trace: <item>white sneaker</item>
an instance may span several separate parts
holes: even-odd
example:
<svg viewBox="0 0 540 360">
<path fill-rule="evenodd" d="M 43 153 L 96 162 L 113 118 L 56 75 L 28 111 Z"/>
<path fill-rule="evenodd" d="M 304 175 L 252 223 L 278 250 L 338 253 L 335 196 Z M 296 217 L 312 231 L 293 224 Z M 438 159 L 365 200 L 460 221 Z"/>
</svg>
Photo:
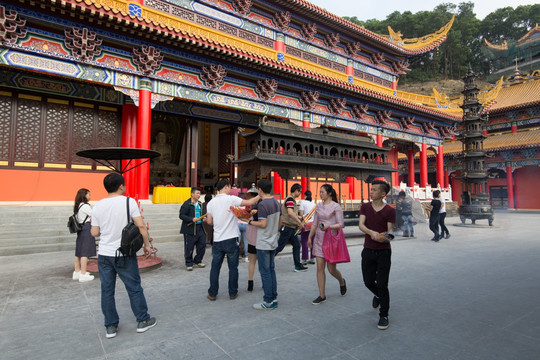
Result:
<svg viewBox="0 0 540 360">
<path fill-rule="evenodd" d="M 74 270 L 72 277 L 73 280 L 79 280 L 81 274 L 80 270 L 79 272 L 75 272 Z"/>
<path fill-rule="evenodd" d="M 86 274 L 80 274 L 79 281 L 80 282 L 86 282 L 90 281 L 94 279 L 94 276 L 92 275 L 88 272 L 84 273 Z"/>
<path fill-rule="evenodd" d="M 246 256 L 244 259 L 245 262 L 248 263 L 249 263 L 249 258 Z"/>
</svg>

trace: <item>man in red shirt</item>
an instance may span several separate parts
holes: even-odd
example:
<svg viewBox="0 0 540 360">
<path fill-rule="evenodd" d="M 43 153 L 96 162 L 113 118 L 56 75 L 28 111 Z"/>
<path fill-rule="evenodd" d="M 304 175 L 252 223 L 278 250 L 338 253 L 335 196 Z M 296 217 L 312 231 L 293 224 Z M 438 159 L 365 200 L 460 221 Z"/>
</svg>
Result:
<svg viewBox="0 0 540 360">
<path fill-rule="evenodd" d="M 363 204 L 360 211 L 359 229 L 365 233 L 365 237 L 364 248 L 362 252 L 362 268 L 363 278 L 365 285 L 374 295 L 372 305 L 376 310 L 380 305 L 378 328 L 384 330 L 388 328 L 389 324 L 388 319 L 389 303 L 390 301 L 388 287 L 389 274 L 391 265 L 391 248 L 388 235 L 393 231 L 396 215 L 395 209 L 386 204 L 383 200 L 390 190 L 390 186 L 386 182 L 377 180 L 372 183 L 370 194 L 372 202 Z"/>
</svg>

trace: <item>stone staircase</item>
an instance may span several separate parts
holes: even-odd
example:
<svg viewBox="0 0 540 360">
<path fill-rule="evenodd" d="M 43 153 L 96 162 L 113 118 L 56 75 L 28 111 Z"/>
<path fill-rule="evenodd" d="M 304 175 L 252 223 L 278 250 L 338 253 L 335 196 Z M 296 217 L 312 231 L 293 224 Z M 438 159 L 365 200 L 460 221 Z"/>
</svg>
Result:
<svg viewBox="0 0 540 360">
<path fill-rule="evenodd" d="M 72 213 L 73 205 L 59 206 L 25 206 L 7 205 L 0 207 L 0 256 L 18 255 L 36 253 L 43 253 L 75 249 L 76 234 L 70 234 L 67 225 L 67 219 Z M 183 237 L 179 233 L 181 221 L 178 217 L 180 204 L 153 204 L 145 201 L 141 206 L 145 223 L 149 223 L 150 235 L 158 248 L 160 243 L 182 241 Z"/>
</svg>

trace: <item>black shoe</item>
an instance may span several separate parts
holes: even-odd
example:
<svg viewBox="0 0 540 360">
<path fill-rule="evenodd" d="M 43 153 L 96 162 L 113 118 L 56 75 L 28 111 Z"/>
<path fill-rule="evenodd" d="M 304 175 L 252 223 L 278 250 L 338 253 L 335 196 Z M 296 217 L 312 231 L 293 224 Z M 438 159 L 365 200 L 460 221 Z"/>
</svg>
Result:
<svg viewBox="0 0 540 360">
<path fill-rule="evenodd" d="M 380 299 L 376 296 L 374 296 L 372 302 L 372 306 L 375 310 L 376 309 L 380 306 Z"/>
<path fill-rule="evenodd" d="M 247 291 L 253 291 L 253 280 L 248 280 L 248 286 Z"/>
<path fill-rule="evenodd" d="M 409 235 L 409 237 L 414 237 L 414 233 L 412 231 Z"/>
<path fill-rule="evenodd" d="M 116 337 L 117 333 L 118 327 L 117 325 L 111 325 L 106 327 L 106 338 L 108 339 Z"/>
<path fill-rule="evenodd" d="M 444 238 L 444 236 L 445 235 L 441 234 L 438 239 L 440 240 Z"/>
<path fill-rule="evenodd" d="M 137 328 L 137 333 L 141 333 L 145 332 L 156 325 L 158 323 L 157 322 L 156 318 L 152 317 L 144 321 L 139 322 Z"/>
<path fill-rule="evenodd" d="M 430 241 L 438 242 L 439 240 L 438 236 L 435 237 L 429 240 L 432 240 Z"/>
<path fill-rule="evenodd" d="M 346 283 L 344 278 L 343 280 L 343 286 L 340 285 L 340 290 L 341 296 L 345 296 L 347 291 L 347 288 Z"/>
<path fill-rule="evenodd" d="M 449 239 L 451 235 L 450 235 L 448 232 L 445 238 L 445 239 Z"/>
<path fill-rule="evenodd" d="M 295 266 L 294 271 L 297 272 L 303 272 L 308 270 L 308 268 L 304 266 L 301 263 L 299 266 Z"/>
<path fill-rule="evenodd" d="M 313 300 L 312 304 L 314 305 L 318 305 L 323 303 L 326 302 L 326 296 L 325 298 L 321 298 L 319 295 L 319 297 L 314 300 Z"/>
<path fill-rule="evenodd" d="M 380 318 L 378 324 L 378 329 L 382 330 L 386 330 L 389 326 L 389 324 L 388 317 L 386 317 L 380 316 Z"/>
</svg>

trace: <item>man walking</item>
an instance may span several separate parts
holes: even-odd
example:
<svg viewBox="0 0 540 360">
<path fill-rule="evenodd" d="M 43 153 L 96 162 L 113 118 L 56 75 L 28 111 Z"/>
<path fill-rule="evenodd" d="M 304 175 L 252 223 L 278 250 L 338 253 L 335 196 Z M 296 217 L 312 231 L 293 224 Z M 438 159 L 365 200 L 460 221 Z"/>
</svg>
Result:
<svg viewBox="0 0 540 360">
<path fill-rule="evenodd" d="M 272 310 L 278 307 L 277 296 L 277 283 L 274 260 L 275 256 L 275 250 L 278 245 L 278 241 L 277 237 L 279 226 L 280 214 L 281 214 L 279 202 L 271 196 L 272 184 L 269 180 L 263 179 L 258 182 L 258 193 L 262 200 L 258 205 L 258 221 L 250 220 L 249 223 L 257 228 L 257 239 L 256 244 L 258 264 L 264 291 L 263 302 L 254 304 L 253 308 L 259 310 Z"/>
<path fill-rule="evenodd" d="M 122 257 L 116 262 L 114 257 L 121 244 L 122 230 L 127 224 L 128 216 L 126 202 L 127 198 L 123 195 L 126 190 L 124 179 L 120 174 L 112 173 L 104 177 L 104 187 L 108 193 L 107 197 L 99 201 L 92 210 L 91 233 L 94 237 L 100 236 L 98 255 L 98 267 L 101 283 L 101 305 L 105 320 L 106 338 L 112 338 L 116 336 L 118 328 L 119 320 L 115 302 L 115 287 L 117 274 L 125 286 L 130 300 L 131 308 L 138 323 L 136 332 L 141 333 L 155 326 L 157 322 L 155 318 L 149 315 L 146 301 L 141 283 L 137 259 L 135 253 L 130 257 Z M 144 223 L 135 199 L 129 198 L 129 216 L 141 232 L 144 242 L 144 252 L 147 257 L 151 252 L 147 229 Z"/>
<path fill-rule="evenodd" d="M 290 190 L 290 195 L 285 200 L 282 206 L 282 215 L 281 220 L 282 226 L 278 242 L 278 246 L 276 250 L 276 255 L 280 253 L 284 248 L 286 244 L 290 242 L 292 244 L 293 250 L 294 271 L 298 272 L 301 271 L 306 271 L 308 268 L 303 265 L 300 260 L 300 253 L 301 245 L 298 236 L 295 234 L 298 228 L 303 226 L 298 214 L 298 205 L 295 200 L 301 195 L 302 187 L 298 184 L 294 184 Z"/>
<path fill-rule="evenodd" d="M 372 305 L 376 310 L 380 305 L 378 328 L 385 331 L 389 326 L 388 315 L 390 299 L 389 295 L 388 286 L 389 275 L 391 264 L 391 247 L 386 233 L 391 233 L 395 222 L 396 213 L 395 209 L 383 202 L 384 197 L 389 193 L 390 187 L 386 182 L 377 180 L 372 183 L 370 194 L 372 202 L 363 204 L 360 211 L 359 229 L 365 233 L 365 237 L 364 248 L 362 252 L 362 272 L 365 285 L 374 295 Z"/>
<path fill-rule="evenodd" d="M 412 213 L 413 199 L 409 196 L 407 196 L 405 192 L 401 191 L 399 194 L 399 198 L 401 198 L 401 208 L 403 224 L 402 226 L 403 232 L 403 237 L 414 237 L 413 219 Z"/>
<path fill-rule="evenodd" d="M 221 268 L 225 255 L 227 256 L 227 260 L 229 271 L 229 280 L 228 284 L 229 296 L 231 300 L 237 299 L 238 293 L 239 231 L 237 223 L 237 219 L 230 208 L 234 207 L 252 205 L 256 204 L 260 198 L 259 195 L 248 200 L 244 200 L 239 197 L 230 195 L 231 189 L 230 181 L 223 179 L 217 182 L 218 195 L 209 202 L 207 208 L 207 223 L 214 226 L 214 237 L 212 249 L 212 261 L 210 275 L 210 286 L 207 297 L 210 301 L 215 301 L 219 290 L 219 276 Z"/>
<path fill-rule="evenodd" d="M 204 268 L 205 264 L 202 261 L 205 253 L 206 245 L 206 232 L 203 226 L 202 213 L 202 204 L 199 200 L 201 193 L 201 189 L 197 187 L 193 187 L 191 190 L 191 197 L 183 203 L 180 209 L 179 217 L 182 221 L 180 233 L 184 234 L 184 253 L 186 268 L 187 271 L 192 271 L 194 263 L 198 268 Z M 196 249 L 196 255 L 194 260 L 193 258 L 193 252 L 195 247 Z"/>
</svg>

